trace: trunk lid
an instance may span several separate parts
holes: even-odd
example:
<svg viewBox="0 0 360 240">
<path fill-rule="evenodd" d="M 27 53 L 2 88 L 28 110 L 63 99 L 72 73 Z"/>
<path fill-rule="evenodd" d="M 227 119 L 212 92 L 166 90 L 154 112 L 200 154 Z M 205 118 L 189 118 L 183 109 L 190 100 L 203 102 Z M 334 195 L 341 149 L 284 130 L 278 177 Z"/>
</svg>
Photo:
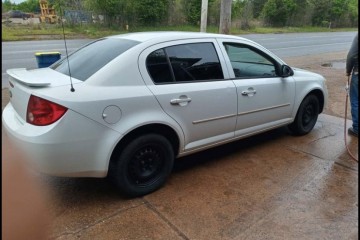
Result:
<svg viewBox="0 0 360 240">
<path fill-rule="evenodd" d="M 9 80 L 10 102 L 20 118 L 22 122 L 26 122 L 26 115 L 28 103 L 31 94 L 37 95 L 36 92 L 44 89 L 45 88 L 50 88 L 62 86 L 69 85 L 69 92 L 70 90 L 70 79 L 69 77 L 50 68 L 42 68 L 38 69 L 28 70 L 24 68 L 20 68 L 16 69 L 10 69 L 6 71 L 9 76 Z M 73 84 L 80 83 L 83 81 L 72 78 Z"/>
</svg>

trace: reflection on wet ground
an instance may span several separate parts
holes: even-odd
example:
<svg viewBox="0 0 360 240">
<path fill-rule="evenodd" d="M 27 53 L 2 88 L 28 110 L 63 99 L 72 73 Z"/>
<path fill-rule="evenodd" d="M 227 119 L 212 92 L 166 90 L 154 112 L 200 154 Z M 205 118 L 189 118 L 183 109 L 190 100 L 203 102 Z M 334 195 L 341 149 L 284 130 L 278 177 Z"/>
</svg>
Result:
<svg viewBox="0 0 360 240">
<path fill-rule="evenodd" d="M 328 67 L 336 69 L 345 69 L 346 65 L 346 62 L 344 61 L 333 61 L 335 62 L 325 63 L 321 64 L 321 66 L 326 67 Z"/>
</svg>

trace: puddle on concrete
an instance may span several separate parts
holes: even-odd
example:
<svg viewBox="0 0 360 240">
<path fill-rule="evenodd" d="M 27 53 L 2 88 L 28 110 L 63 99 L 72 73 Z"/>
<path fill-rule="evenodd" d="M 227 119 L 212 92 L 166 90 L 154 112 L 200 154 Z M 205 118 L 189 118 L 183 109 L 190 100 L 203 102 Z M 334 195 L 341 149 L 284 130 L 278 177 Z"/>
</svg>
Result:
<svg viewBox="0 0 360 240">
<path fill-rule="evenodd" d="M 325 63 L 320 66 L 326 67 L 330 67 L 336 69 L 345 69 L 346 65 L 346 62 L 344 61 L 335 61 L 337 62 Z"/>
</svg>

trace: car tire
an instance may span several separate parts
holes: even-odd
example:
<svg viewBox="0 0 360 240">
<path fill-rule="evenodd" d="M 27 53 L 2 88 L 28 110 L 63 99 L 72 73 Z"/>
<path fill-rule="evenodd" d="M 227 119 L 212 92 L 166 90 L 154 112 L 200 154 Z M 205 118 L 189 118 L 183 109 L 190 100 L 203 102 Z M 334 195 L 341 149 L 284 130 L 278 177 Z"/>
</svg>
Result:
<svg viewBox="0 0 360 240">
<path fill-rule="evenodd" d="M 116 157 L 115 155 L 110 167 L 110 178 L 121 192 L 123 194 L 128 197 L 139 197 L 150 193 L 160 188 L 166 181 L 172 170 L 174 161 L 174 152 L 171 144 L 165 137 L 157 134 L 148 134 L 138 137 L 126 145 L 126 147 Z"/>
<path fill-rule="evenodd" d="M 320 108 L 318 99 L 315 95 L 311 94 L 306 97 L 302 102 L 299 108 L 296 116 L 294 122 L 289 125 L 288 126 L 289 130 L 295 135 L 301 136 L 302 135 L 308 134 L 313 128 L 316 124 L 319 113 L 319 108 Z"/>
</svg>

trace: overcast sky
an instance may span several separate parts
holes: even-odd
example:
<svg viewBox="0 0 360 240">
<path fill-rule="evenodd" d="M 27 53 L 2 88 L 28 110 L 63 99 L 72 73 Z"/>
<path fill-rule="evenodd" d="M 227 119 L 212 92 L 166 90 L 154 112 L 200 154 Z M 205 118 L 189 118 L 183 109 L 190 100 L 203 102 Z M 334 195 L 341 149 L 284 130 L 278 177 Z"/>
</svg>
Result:
<svg viewBox="0 0 360 240">
<path fill-rule="evenodd" d="M 18 4 L 27 0 L 10 0 L 11 3 L 15 3 Z M 4 0 L 1 1 L 4 2 Z"/>
</svg>

